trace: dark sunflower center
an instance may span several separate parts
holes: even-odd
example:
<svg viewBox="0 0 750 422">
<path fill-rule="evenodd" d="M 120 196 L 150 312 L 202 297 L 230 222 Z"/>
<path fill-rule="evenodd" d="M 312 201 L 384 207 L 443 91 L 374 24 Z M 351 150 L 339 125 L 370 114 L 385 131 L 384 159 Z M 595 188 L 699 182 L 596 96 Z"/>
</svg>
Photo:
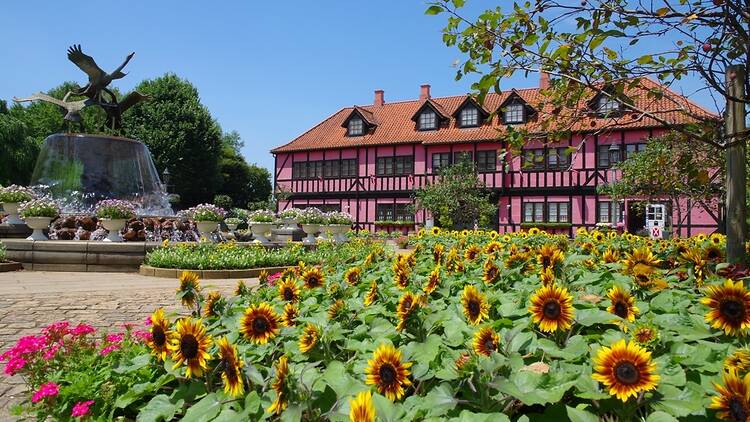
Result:
<svg viewBox="0 0 750 422">
<path fill-rule="evenodd" d="M 165 345 L 166 341 L 166 336 L 162 327 L 158 326 L 153 326 L 151 331 L 153 343 L 157 346 L 161 346 Z"/>
<path fill-rule="evenodd" d="M 736 300 L 730 299 L 723 301 L 720 305 L 720 312 L 723 317 L 732 323 L 737 323 L 743 320 L 745 316 L 745 309 L 743 304 Z"/>
<path fill-rule="evenodd" d="M 294 295 L 291 289 L 287 287 L 284 291 L 284 298 L 286 301 L 290 301 L 293 300 L 294 296 Z"/>
<path fill-rule="evenodd" d="M 647 329 L 643 329 L 638 332 L 637 336 L 640 342 L 643 343 L 647 342 L 651 339 L 652 335 L 651 330 Z"/>
<path fill-rule="evenodd" d="M 743 402 L 740 398 L 736 397 L 732 397 L 728 403 L 728 407 L 729 413 L 733 421 L 746 421 L 749 415 L 747 410 Z"/>
<path fill-rule="evenodd" d="M 644 285 L 648 284 L 649 280 L 649 278 L 647 275 L 643 274 L 637 274 L 635 278 L 640 285 Z"/>
<path fill-rule="evenodd" d="M 317 286 L 318 285 L 318 281 L 317 277 L 313 276 L 308 279 L 308 281 L 309 285 L 313 286 Z"/>
<path fill-rule="evenodd" d="M 412 305 L 412 301 L 409 297 L 409 299 L 406 299 L 403 304 L 403 310 L 404 312 L 408 312 L 411 309 Z"/>
<path fill-rule="evenodd" d="M 495 351 L 496 348 L 495 343 L 492 339 L 493 338 L 487 338 L 484 344 L 485 349 L 489 351 Z"/>
<path fill-rule="evenodd" d="M 228 380 L 232 381 L 236 381 L 238 377 L 237 372 L 235 366 L 230 359 L 226 359 L 222 361 L 222 362 L 224 374 L 225 374 Z"/>
<path fill-rule="evenodd" d="M 183 356 L 188 359 L 192 359 L 198 356 L 198 349 L 199 345 L 197 339 L 191 334 L 186 334 L 181 337 L 180 344 L 180 350 Z"/>
<path fill-rule="evenodd" d="M 615 377 L 617 381 L 623 384 L 630 385 L 637 383 L 640 379 L 640 375 L 638 370 L 634 364 L 630 362 L 620 362 L 615 368 Z"/>
<path fill-rule="evenodd" d="M 555 301 L 547 301 L 543 306 L 543 313 L 546 318 L 551 319 L 557 319 L 561 313 L 561 309 L 559 303 Z"/>
<path fill-rule="evenodd" d="M 262 333 L 266 332 L 269 328 L 269 324 L 266 318 L 262 317 L 256 317 L 252 322 L 252 327 L 255 332 Z"/>
<path fill-rule="evenodd" d="M 551 265 L 551 261 L 550 257 L 546 256 L 545 255 L 542 259 L 542 266 L 545 268 L 549 267 Z"/>
<path fill-rule="evenodd" d="M 497 273 L 497 269 L 492 267 L 490 268 L 489 268 L 487 273 L 488 279 L 492 280 L 493 279 L 496 277 Z"/>
<path fill-rule="evenodd" d="M 614 313 L 618 316 L 622 318 L 627 318 L 628 314 L 628 307 L 624 302 L 620 301 L 619 301 L 614 304 Z"/>
<path fill-rule="evenodd" d="M 392 384 L 396 381 L 397 375 L 396 369 L 390 364 L 382 364 L 379 370 L 379 374 L 382 384 L 388 385 Z"/>
<path fill-rule="evenodd" d="M 712 249 L 707 252 L 707 257 L 710 261 L 719 257 L 718 251 Z"/>
<path fill-rule="evenodd" d="M 480 312 L 480 306 L 479 302 L 475 300 L 472 300 L 468 302 L 467 307 L 471 316 L 474 317 L 478 316 Z"/>
</svg>

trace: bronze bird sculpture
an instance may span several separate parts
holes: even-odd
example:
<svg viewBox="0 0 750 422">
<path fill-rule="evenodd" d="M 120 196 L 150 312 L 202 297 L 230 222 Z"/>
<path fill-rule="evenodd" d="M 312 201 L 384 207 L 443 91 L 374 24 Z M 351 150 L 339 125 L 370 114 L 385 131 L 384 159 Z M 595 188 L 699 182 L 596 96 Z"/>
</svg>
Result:
<svg viewBox="0 0 750 422">
<path fill-rule="evenodd" d="M 101 92 L 107 92 L 111 97 L 111 102 L 116 102 L 116 98 L 112 92 L 106 88 L 113 80 L 122 78 L 127 75 L 121 71 L 128 63 L 134 55 L 134 53 L 130 53 L 122 64 L 111 73 L 107 73 L 100 68 L 92 57 L 85 54 L 82 50 L 80 45 L 74 45 L 68 48 L 68 59 L 75 64 L 88 75 L 89 80 L 87 85 L 74 92 L 75 95 L 80 95 L 85 96 L 98 102 L 102 102 Z"/>
<path fill-rule="evenodd" d="M 63 119 L 69 122 L 82 122 L 82 118 L 80 113 L 83 108 L 96 103 L 92 99 L 88 99 L 68 102 L 67 100 L 71 94 L 69 91 L 62 100 L 53 97 L 40 92 L 39 93 L 33 94 L 27 98 L 20 98 L 14 97 L 13 100 L 18 103 L 25 102 L 42 101 L 54 104 L 64 109 L 66 113 Z"/>
<path fill-rule="evenodd" d="M 107 127 L 114 129 L 120 129 L 122 122 L 122 115 L 126 110 L 140 102 L 147 101 L 152 97 L 140 93 L 136 91 L 132 91 L 125 98 L 118 102 L 110 103 L 98 103 L 105 110 L 107 118 L 106 123 Z"/>
</svg>

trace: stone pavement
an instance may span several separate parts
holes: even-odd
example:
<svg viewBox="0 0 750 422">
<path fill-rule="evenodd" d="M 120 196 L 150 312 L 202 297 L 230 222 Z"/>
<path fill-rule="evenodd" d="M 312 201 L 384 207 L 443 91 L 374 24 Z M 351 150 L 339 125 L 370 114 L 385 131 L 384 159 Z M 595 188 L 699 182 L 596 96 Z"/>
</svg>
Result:
<svg viewBox="0 0 750 422">
<path fill-rule="evenodd" d="M 124 322 L 142 323 L 159 305 L 173 311 L 182 310 L 175 298 L 175 291 L 179 284 L 178 280 L 143 276 L 133 273 L 86 273 L 20 271 L 0 274 L 0 354 L 8 349 L 22 336 L 39 333 L 42 327 L 57 321 L 66 320 L 72 323 L 85 322 L 102 329 L 115 330 Z M 0 420 L 9 420 L 8 406 L 18 400 L 18 396 L 24 392 L 24 385 L 20 377 L 8 377 L 0 373 Z M 204 290 L 218 290 L 230 295 L 238 280 L 200 280 Z M 245 280 L 250 287 L 258 280 Z"/>
</svg>

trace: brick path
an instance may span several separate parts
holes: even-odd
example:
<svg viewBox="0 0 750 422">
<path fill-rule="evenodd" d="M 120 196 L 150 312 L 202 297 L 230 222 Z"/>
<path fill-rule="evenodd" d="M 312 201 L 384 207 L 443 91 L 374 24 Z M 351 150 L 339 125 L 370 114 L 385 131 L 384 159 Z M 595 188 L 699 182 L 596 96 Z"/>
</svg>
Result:
<svg viewBox="0 0 750 422">
<path fill-rule="evenodd" d="M 141 276 L 136 274 L 76 273 L 20 271 L 0 274 L 0 353 L 14 344 L 17 339 L 25 335 L 38 334 L 42 327 L 56 321 L 67 320 L 72 323 L 85 322 L 99 328 L 112 329 L 124 322 L 142 322 L 159 305 L 171 310 L 180 309 L 175 297 L 175 290 L 179 284 L 177 280 Z M 10 419 L 7 409 L 10 404 L 18 400 L 18 395 L 25 391 L 20 377 L 10 377 L 0 374 L 0 420 Z M 232 292 L 238 280 L 201 280 L 202 287 L 207 290 L 219 290 L 225 293 Z M 253 284 L 247 279 L 247 285 Z"/>
</svg>

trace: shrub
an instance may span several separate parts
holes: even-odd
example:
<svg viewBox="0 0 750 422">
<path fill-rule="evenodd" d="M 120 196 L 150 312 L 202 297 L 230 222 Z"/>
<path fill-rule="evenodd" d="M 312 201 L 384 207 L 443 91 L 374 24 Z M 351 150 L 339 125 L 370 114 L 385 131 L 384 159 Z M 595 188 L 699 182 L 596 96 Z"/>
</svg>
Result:
<svg viewBox="0 0 750 422">
<path fill-rule="evenodd" d="M 0 262 L 5 262 L 6 260 L 6 250 L 5 246 L 1 243 L 0 244 Z"/>
<path fill-rule="evenodd" d="M 43 198 L 24 202 L 19 208 L 19 215 L 24 218 L 31 217 L 45 217 L 54 218 L 59 215 L 59 208 L 55 202 L 49 199 Z"/>
<path fill-rule="evenodd" d="M 34 198 L 33 192 L 28 188 L 21 186 L 15 185 L 11 185 L 6 187 L 0 187 L 0 203 L 21 203 L 25 202 L 30 201 Z"/>
<path fill-rule="evenodd" d="M 219 194 L 220 195 L 215 195 L 213 200 L 213 204 L 220 208 L 225 209 L 231 209 L 233 205 L 233 201 L 231 197 L 227 195 Z"/>
<path fill-rule="evenodd" d="M 135 206 L 132 202 L 128 201 L 112 199 L 107 199 L 97 203 L 95 209 L 95 213 L 98 218 L 109 219 L 130 219 L 136 216 Z"/>
</svg>

